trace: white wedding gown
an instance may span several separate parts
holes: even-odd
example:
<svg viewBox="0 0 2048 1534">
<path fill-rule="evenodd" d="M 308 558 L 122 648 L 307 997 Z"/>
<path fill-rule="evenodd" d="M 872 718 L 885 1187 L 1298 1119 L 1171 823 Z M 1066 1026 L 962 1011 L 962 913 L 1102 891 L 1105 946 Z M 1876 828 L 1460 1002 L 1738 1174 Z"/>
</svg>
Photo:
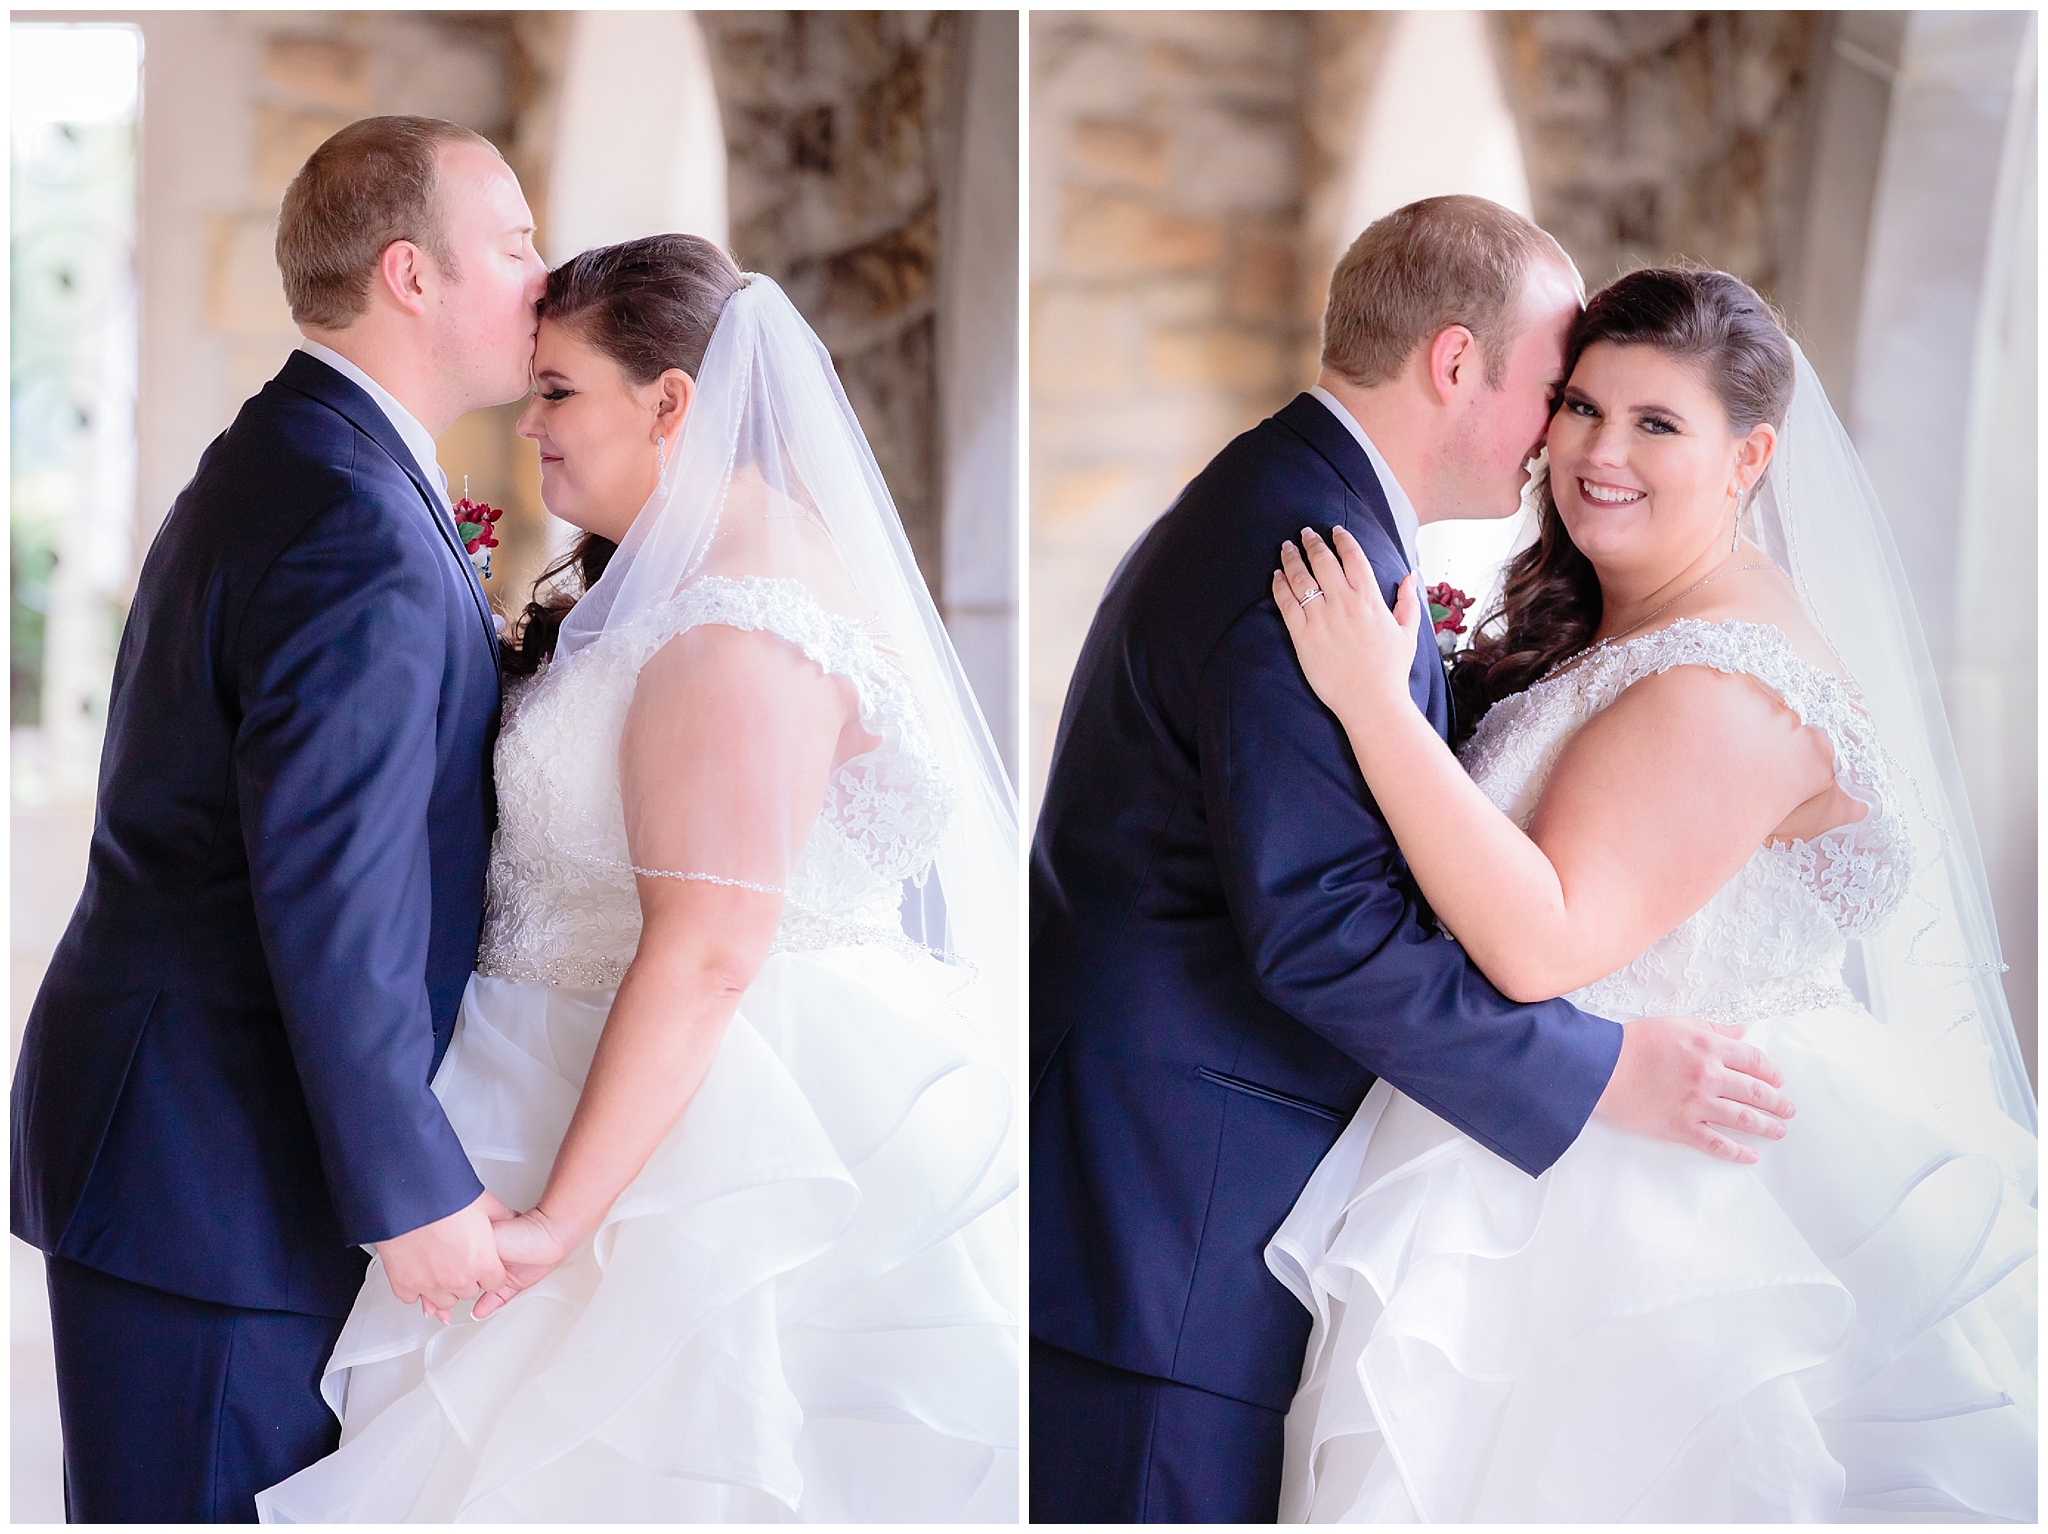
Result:
<svg viewBox="0 0 2048 1534">
<path fill-rule="evenodd" d="M 481 957 L 434 1088 L 487 1187 L 515 1209 L 532 1206 L 542 1189 L 640 929 L 617 782 L 617 742 L 640 664 L 670 637 L 699 622 L 774 632 L 856 687 L 864 726 L 882 745 L 839 769 L 794 872 L 772 952 L 744 997 L 699 1092 L 594 1237 L 497 1315 L 444 1326 L 397 1302 L 374 1261 L 322 1382 L 343 1424 L 340 1450 L 259 1497 L 266 1521 L 1013 1521 L 1017 1513 L 1017 1316 L 1010 1080 L 947 1001 L 959 974 L 908 940 L 897 915 L 903 885 L 928 867 L 953 803 L 907 683 L 856 623 L 828 614 L 793 580 L 709 578 L 511 691 L 496 757 L 500 804 Z M 564 853 L 587 840 L 601 857 Z"/>
<path fill-rule="evenodd" d="M 1808 842 L 1761 849 L 1705 907 L 1623 969 L 1572 996 L 1582 1009 L 1622 1020 L 1669 1013 L 1740 1022 L 1781 1070 L 1798 1115 L 1750 1168 L 1618 1130 L 1596 1117 L 1547 1173 L 1533 1180 L 1381 1081 L 1323 1162 L 1267 1251 L 1269 1263 L 1315 1316 L 1302 1382 L 1288 1418 L 1281 1518 L 1300 1521 L 1772 1521 L 1910 1517 L 2034 1520 L 2036 1504 L 2035 1141 L 1998 1111 L 1987 1085 L 1927 1078 L 1904 1041 L 1870 1016 L 1844 984 L 1845 936 L 1873 933 L 1898 904 L 1911 857 L 1877 741 L 1841 683 L 1803 663 L 1776 628 L 1689 620 L 1592 654 L 1583 664 L 1494 706 L 1465 753 L 1468 770 L 1497 805 L 1525 825 L 1565 742 L 1634 680 L 1676 665 L 1753 675 L 1833 743 L 1840 784 L 1867 806 L 1861 820 Z M 1911 940 L 1909 908 L 1884 940 Z"/>
</svg>

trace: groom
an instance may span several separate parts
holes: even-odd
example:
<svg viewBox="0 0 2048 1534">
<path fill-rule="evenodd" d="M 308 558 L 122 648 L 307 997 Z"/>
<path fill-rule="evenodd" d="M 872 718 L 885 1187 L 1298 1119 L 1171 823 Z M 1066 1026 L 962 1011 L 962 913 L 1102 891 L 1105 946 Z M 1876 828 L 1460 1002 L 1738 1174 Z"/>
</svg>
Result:
<svg viewBox="0 0 2048 1534">
<path fill-rule="evenodd" d="M 1320 385 L 1226 447 L 1127 556 L 1102 600 L 1075 672 L 1057 739 L 1032 858 L 1031 1515 L 1035 1522 L 1274 1521 L 1281 1473 L 1282 1423 L 1301 1370 L 1310 1316 L 1264 1266 L 1263 1248 L 1378 1074 L 1532 1176 L 1556 1161 L 1594 1110 L 1640 1132 L 1703 1145 L 1731 1070 L 1773 1075 L 1756 1051 L 1689 1020 L 1651 1019 L 1624 1029 L 1559 1001 L 1521 1006 L 1504 999 L 1434 927 L 1351 758 L 1342 728 L 1307 687 L 1270 592 L 1281 540 L 1342 524 L 1366 549 L 1387 597 L 1415 563 L 1419 521 L 1510 515 L 1546 422 L 1582 288 L 1556 241 L 1516 214 L 1476 197 L 1441 197 L 1400 208 L 1362 234 L 1331 279 Z M 1414 704 L 1447 733 L 1450 701 L 1433 637 L 1425 624 L 1409 679 Z"/>
<path fill-rule="evenodd" d="M 46 1253 L 71 1521 L 253 1521 L 255 1493 L 335 1448 L 339 1430 L 317 1384 L 375 1244 L 397 1296 L 442 1310 L 502 1283 L 487 1199 L 430 1088 L 474 960 L 493 812 L 488 759 L 499 709 L 492 615 L 453 526 L 433 439 L 463 413 L 525 392 L 544 271 L 519 183 L 487 141 L 447 121 L 394 117 L 357 121 L 317 149 L 284 195 L 276 246 L 287 298 L 307 342 L 207 450 L 147 555 L 116 662 L 86 886 L 29 1018 L 12 1093 L 12 1230 Z"/>
</svg>

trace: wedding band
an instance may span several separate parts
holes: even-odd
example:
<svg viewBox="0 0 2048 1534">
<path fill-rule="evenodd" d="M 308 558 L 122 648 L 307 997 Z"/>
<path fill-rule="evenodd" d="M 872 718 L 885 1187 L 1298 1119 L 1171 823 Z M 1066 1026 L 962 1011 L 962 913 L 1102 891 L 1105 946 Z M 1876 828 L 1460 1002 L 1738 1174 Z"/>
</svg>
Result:
<svg viewBox="0 0 2048 1534">
<path fill-rule="evenodd" d="M 1312 589 L 1307 595 L 1298 599 L 1298 606 L 1305 608 L 1311 601 L 1324 595 L 1324 591 L 1319 587 Z"/>
</svg>

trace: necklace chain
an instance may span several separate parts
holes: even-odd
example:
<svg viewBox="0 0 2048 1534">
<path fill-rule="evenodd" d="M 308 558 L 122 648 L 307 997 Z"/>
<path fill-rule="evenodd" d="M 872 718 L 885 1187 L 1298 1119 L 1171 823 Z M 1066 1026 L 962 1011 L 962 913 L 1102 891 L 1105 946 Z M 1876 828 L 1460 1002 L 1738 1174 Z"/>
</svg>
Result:
<svg viewBox="0 0 2048 1534">
<path fill-rule="evenodd" d="M 1600 640 L 1570 659 L 1551 675 L 1556 675 L 1575 666 L 1589 655 L 1607 648 L 1628 637 L 1675 604 L 1723 575 L 1776 568 L 1770 563 L 1752 563 L 1713 572 L 1658 606 L 1624 630 Z"/>
</svg>

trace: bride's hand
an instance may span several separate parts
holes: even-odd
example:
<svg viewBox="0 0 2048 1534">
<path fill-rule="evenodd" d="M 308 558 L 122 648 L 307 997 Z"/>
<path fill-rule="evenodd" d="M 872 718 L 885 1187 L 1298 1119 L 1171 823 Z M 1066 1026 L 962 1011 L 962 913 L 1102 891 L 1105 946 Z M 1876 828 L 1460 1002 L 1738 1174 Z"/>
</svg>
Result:
<svg viewBox="0 0 2048 1534">
<path fill-rule="evenodd" d="M 569 1245 L 539 1207 L 517 1214 L 505 1209 L 502 1218 L 494 1215 L 492 1231 L 506 1276 L 506 1284 L 477 1298 L 472 1315 L 480 1321 L 503 1307 L 524 1290 L 539 1282 L 568 1255 Z"/>
<path fill-rule="evenodd" d="M 1340 526 L 1334 531 L 1335 551 L 1311 529 L 1303 528 L 1306 563 L 1291 540 L 1282 546 L 1282 569 L 1275 572 L 1272 590 L 1309 683 L 1320 699 L 1347 724 L 1408 697 L 1408 677 L 1416 653 L 1422 610 L 1413 573 L 1403 579 L 1391 613 L 1380 594 L 1376 576 L 1360 544 Z"/>
</svg>

